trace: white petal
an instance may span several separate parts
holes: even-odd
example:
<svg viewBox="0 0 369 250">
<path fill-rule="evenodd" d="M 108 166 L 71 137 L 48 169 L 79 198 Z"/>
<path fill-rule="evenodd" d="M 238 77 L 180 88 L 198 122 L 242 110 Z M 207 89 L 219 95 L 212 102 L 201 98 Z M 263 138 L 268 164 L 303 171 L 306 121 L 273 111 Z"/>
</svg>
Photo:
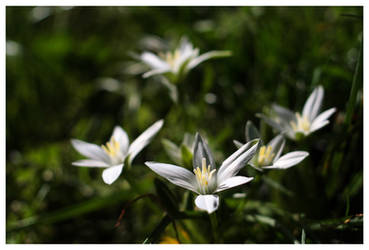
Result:
<svg viewBox="0 0 369 250">
<path fill-rule="evenodd" d="M 215 195 L 199 195 L 195 200 L 195 202 L 196 206 L 202 210 L 205 210 L 210 214 L 217 210 L 219 205 L 219 196 Z"/>
<path fill-rule="evenodd" d="M 279 157 L 283 150 L 285 144 L 285 140 L 283 136 L 284 135 L 278 135 L 269 142 L 267 146 L 271 146 L 272 148 L 272 153 L 274 153 L 275 154 L 274 159 L 275 162 Z"/>
<path fill-rule="evenodd" d="M 120 143 L 121 153 L 122 151 L 123 155 L 127 155 L 126 154 L 128 150 L 129 144 L 129 139 L 126 132 L 125 133 L 124 129 L 119 126 L 116 126 L 113 131 L 112 137 L 118 142 Z"/>
<path fill-rule="evenodd" d="M 189 41 L 187 37 L 182 37 L 181 39 L 179 48 L 180 54 L 184 54 L 188 52 L 188 51 L 192 51 L 193 50 L 193 46 Z"/>
<path fill-rule="evenodd" d="M 220 183 L 224 180 L 229 178 L 235 176 L 255 154 L 259 146 L 260 141 L 259 139 L 255 139 L 255 140 L 249 142 L 244 145 L 224 161 L 219 169 L 217 176 L 219 183 Z"/>
<path fill-rule="evenodd" d="M 76 166 L 93 167 L 108 167 L 110 166 L 106 163 L 101 161 L 86 159 L 84 160 L 80 160 L 72 163 L 72 165 Z"/>
<path fill-rule="evenodd" d="M 263 168 L 273 169 L 271 168 L 282 169 L 286 169 L 295 165 L 296 165 L 306 158 L 309 154 L 308 152 L 304 151 L 293 151 L 295 152 L 291 152 L 284 155 L 276 161 L 273 165 L 274 166 L 266 167 Z"/>
<path fill-rule="evenodd" d="M 244 144 L 236 140 L 233 140 L 233 142 L 238 149 L 242 147 Z"/>
<path fill-rule="evenodd" d="M 123 168 L 123 164 L 118 165 L 114 166 L 105 169 L 102 174 L 102 177 L 105 183 L 110 185 L 111 184 L 119 177 L 121 173 Z"/>
<path fill-rule="evenodd" d="M 166 62 L 156 55 L 150 52 L 144 52 L 141 56 L 141 60 L 149 66 L 154 69 L 158 69 L 169 68 L 169 66 Z"/>
<path fill-rule="evenodd" d="M 336 108 L 332 108 L 323 112 L 316 117 L 312 123 L 311 128 L 310 127 L 311 132 L 315 131 L 320 128 L 324 126 L 329 123 L 327 120 L 336 110 Z"/>
<path fill-rule="evenodd" d="M 230 188 L 244 184 L 253 180 L 253 177 L 235 176 L 236 177 L 232 177 L 225 180 L 221 183 L 218 186 L 215 192 L 220 192 Z"/>
<path fill-rule="evenodd" d="M 192 191 L 198 193 L 196 190 L 194 183 L 196 182 L 194 174 L 185 168 L 170 164 L 161 163 L 153 162 L 145 162 L 146 167 L 147 166 L 156 173 L 161 176 L 165 178 L 169 181 L 174 184 Z"/>
<path fill-rule="evenodd" d="M 195 67 L 201 63 L 212 58 L 221 57 L 227 57 L 232 55 L 231 51 L 210 51 L 199 56 L 190 61 L 187 68 L 189 70 Z"/>
<path fill-rule="evenodd" d="M 199 167 L 202 168 L 202 159 L 205 158 L 206 160 L 206 164 L 209 165 L 210 165 L 211 169 L 216 169 L 216 165 L 214 159 L 210 150 L 207 144 L 198 133 L 196 133 L 195 138 L 195 142 L 193 160 L 193 167 L 195 168 Z"/>
<path fill-rule="evenodd" d="M 109 158 L 106 154 L 102 148 L 94 144 L 85 142 L 77 139 L 72 139 L 71 142 L 74 148 L 81 154 L 91 159 L 100 161 L 109 162 Z"/>
<path fill-rule="evenodd" d="M 317 122 L 313 125 L 315 126 L 311 126 L 309 133 L 312 133 L 327 125 L 328 123 L 329 125 L 329 121 L 327 120 L 323 120 L 325 121 L 320 121 L 319 123 Z"/>
<path fill-rule="evenodd" d="M 164 121 L 163 120 L 159 120 L 152 125 L 147 129 L 138 137 L 137 137 L 135 141 L 133 141 L 129 148 L 128 152 L 129 156 L 129 163 L 131 163 L 135 157 L 146 145 L 150 143 L 151 139 L 156 135 L 163 125 Z"/>
<path fill-rule="evenodd" d="M 272 108 L 278 116 L 287 121 L 293 121 L 295 118 L 295 114 L 291 111 L 290 110 L 276 104 L 274 104 L 273 103 Z"/>
<path fill-rule="evenodd" d="M 307 100 L 304 106 L 302 115 L 307 117 L 309 121 L 313 121 L 318 113 L 321 106 L 324 95 L 324 91 L 322 86 L 318 86 L 318 87 L 314 89 L 314 90 Z"/>
<path fill-rule="evenodd" d="M 155 75 L 166 73 L 170 71 L 170 69 L 168 68 L 163 68 L 159 69 L 155 69 L 147 72 L 143 74 L 143 78 L 147 78 L 152 76 Z"/>
</svg>

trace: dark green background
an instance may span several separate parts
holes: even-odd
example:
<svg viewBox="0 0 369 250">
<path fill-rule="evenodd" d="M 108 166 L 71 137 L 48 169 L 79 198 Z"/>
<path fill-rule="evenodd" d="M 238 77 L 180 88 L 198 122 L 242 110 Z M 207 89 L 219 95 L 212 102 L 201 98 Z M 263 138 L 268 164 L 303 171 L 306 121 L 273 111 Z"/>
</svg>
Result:
<svg viewBox="0 0 369 250">
<path fill-rule="evenodd" d="M 266 111 L 273 102 L 297 111 L 301 110 L 305 101 L 315 86 L 323 84 L 325 91 L 323 110 L 336 106 L 337 112 L 330 118 L 331 124 L 315 133 L 301 143 L 288 141 L 286 150 L 307 150 L 311 154 L 302 164 L 285 171 L 269 171 L 262 176 L 247 166 L 240 174 L 255 176 L 255 180 L 246 185 L 224 193 L 220 208 L 217 212 L 223 243 L 293 243 L 300 240 L 304 228 L 307 243 L 363 243 L 363 237 L 363 149 L 362 46 L 363 12 L 361 7 L 73 7 L 6 7 L 6 34 L 7 46 L 6 69 L 6 189 L 7 243 L 141 243 L 152 232 L 163 216 L 163 211 L 157 203 L 145 197 L 129 207 L 119 227 L 113 227 L 124 205 L 139 195 L 155 192 L 153 181 L 156 176 L 143 164 L 146 159 L 171 163 L 160 142 L 163 137 L 179 144 L 185 132 L 194 133 L 198 131 L 207 138 L 219 165 L 235 148 L 232 139 L 244 141 L 244 127 L 247 120 L 252 120 L 257 126 L 261 125 L 264 138 L 269 141 L 273 135 L 272 130 L 255 117 L 255 113 Z M 176 106 L 171 100 L 165 87 L 153 78 L 145 79 L 129 72 L 134 61 L 130 53 L 140 53 L 148 48 L 153 35 L 176 42 L 185 34 L 202 53 L 212 50 L 232 50 L 233 57 L 210 60 L 195 68 L 179 86 L 180 94 L 185 100 L 185 108 Z M 70 163 L 81 158 L 70 145 L 70 138 L 77 138 L 101 145 L 107 141 L 115 125 L 121 125 L 127 132 L 131 141 L 152 123 L 165 117 L 165 125 L 150 145 L 137 156 L 131 169 L 124 172 L 111 187 L 103 183 L 100 169 L 75 168 Z M 198 212 L 201 218 L 184 220 L 182 226 L 189 235 L 189 239 L 180 234 L 181 241 L 196 243 L 212 242 L 209 219 Z M 179 201 L 185 191 L 166 182 Z M 234 192 L 247 192 L 241 207 L 239 200 L 231 198 Z M 137 188 L 130 187 L 124 175 L 137 181 Z M 159 238 L 164 235 L 174 236 L 172 223 Z M 216 96 L 216 102 L 209 102 L 209 93 Z M 110 91 L 103 87 L 109 84 L 116 88 Z"/>
</svg>

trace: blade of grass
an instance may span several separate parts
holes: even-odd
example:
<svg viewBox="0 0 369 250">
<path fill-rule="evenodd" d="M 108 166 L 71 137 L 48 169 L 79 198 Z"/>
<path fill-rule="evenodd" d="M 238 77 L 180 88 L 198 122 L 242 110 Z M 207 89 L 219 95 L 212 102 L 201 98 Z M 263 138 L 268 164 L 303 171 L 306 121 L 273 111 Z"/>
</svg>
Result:
<svg viewBox="0 0 369 250">
<path fill-rule="evenodd" d="M 361 41 L 360 48 L 360 52 L 358 55 L 357 61 L 353 78 L 351 91 L 350 94 L 349 100 L 347 104 L 346 112 L 345 123 L 348 126 L 351 122 L 352 116 L 354 111 L 356 98 L 357 97 L 357 93 L 359 89 L 358 77 L 359 73 L 359 67 L 361 64 L 362 51 L 363 49 L 362 43 Z"/>
</svg>

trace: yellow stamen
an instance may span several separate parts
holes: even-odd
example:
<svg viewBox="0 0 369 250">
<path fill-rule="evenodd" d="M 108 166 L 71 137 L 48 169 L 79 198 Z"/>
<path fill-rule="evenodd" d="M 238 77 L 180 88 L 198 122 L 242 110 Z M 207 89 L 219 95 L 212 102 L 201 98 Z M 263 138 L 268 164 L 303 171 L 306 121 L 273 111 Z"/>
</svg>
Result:
<svg viewBox="0 0 369 250">
<path fill-rule="evenodd" d="M 211 185 L 212 181 L 213 174 L 216 172 L 216 169 L 211 170 L 211 166 L 210 165 L 206 166 L 206 159 L 204 158 L 202 158 L 202 165 L 200 170 L 200 167 L 195 168 L 193 171 L 195 174 L 198 185 L 201 193 L 207 193 L 209 190 L 209 185 Z"/>
<path fill-rule="evenodd" d="M 116 157 L 120 149 L 120 144 L 112 137 L 109 142 L 106 143 L 106 146 L 104 145 L 101 146 L 104 151 L 111 157 Z"/>
<path fill-rule="evenodd" d="M 267 165 L 271 163 L 275 155 L 275 153 L 272 153 L 272 147 L 270 146 L 262 146 L 259 151 L 258 158 L 258 165 L 263 166 Z"/>
<path fill-rule="evenodd" d="M 172 67 L 174 67 L 176 62 L 180 57 L 181 54 L 179 50 L 177 49 L 173 52 L 167 52 L 164 59 L 165 59 L 166 62 Z"/>
<path fill-rule="evenodd" d="M 310 127 L 311 125 L 307 117 L 305 116 L 302 117 L 300 114 L 301 113 L 296 113 L 296 123 L 295 121 L 291 121 L 290 124 L 292 129 L 296 132 L 300 132 L 307 133 L 310 131 Z"/>
</svg>

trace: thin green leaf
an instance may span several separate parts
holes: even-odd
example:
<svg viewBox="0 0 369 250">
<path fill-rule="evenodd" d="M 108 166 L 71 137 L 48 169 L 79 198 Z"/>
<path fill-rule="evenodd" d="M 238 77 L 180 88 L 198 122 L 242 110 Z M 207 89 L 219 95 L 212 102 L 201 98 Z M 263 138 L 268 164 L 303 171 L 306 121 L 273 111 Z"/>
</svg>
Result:
<svg viewBox="0 0 369 250">
<path fill-rule="evenodd" d="M 158 242 L 159 239 L 161 235 L 164 231 L 165 229 L 170 223 L 172 221 L 169 215 L 165 215 L 149 236 L 144 240 L 143 244 L 149 244 Z"/>
</svg>

